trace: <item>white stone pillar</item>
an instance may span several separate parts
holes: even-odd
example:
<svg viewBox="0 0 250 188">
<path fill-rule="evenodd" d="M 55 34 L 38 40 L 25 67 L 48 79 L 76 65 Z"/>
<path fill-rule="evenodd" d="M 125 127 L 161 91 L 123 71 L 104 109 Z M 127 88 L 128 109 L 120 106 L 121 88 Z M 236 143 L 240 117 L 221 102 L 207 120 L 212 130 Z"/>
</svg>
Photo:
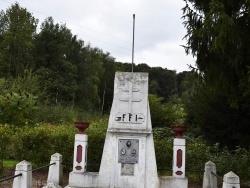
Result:
<svg viewBox="0 0 250 188">
<path fill-rule="evenodd" d="M 17 176 L 19 177 L 14 178 L 13 183 L 13 188 L 32 188 L 32 167 L 30 163 L 24 160 L 16 165 L 15 174 L 15 175 L 22 174 L 22 176 Z"/>
<path fill-rule="evenodd" d="M 203 187 L 201 188 L 217 188 L 217 176 L 213 175 L 216 174 L 216 167 L 214 163 L 210 161 L 208 161 L 205 165 L 205 169 L 203 177 Z M 215 174 L 212 174 L 213 173 Z"/>
<path fill-rule="evenodd" d="M 84 134 L 76 134 L 75 136 L 74 151 L 73 168 L 73 172 L 86 172 L 87 158 L 87 147 L 88 135 Z"/>
<path fill-rule="evenodd" d="M 236 174 L 231 171 L 230 172 L 224 175 L 223 180 L 223 187 L 221 188 L 240 188 L 240 180 L 239 178 Z"/>
<path fill-rule="evenodd" d="M 175 177 L 180 178 L 184 178 L 185 176 L 185 157 L 186 149 L 185 142 L 186 144 L 185 138 L 176 138 L 174 139 L 173 154 L 173 169 L 172 176 Z"/>
<path fill-rule="evenodd" d="M 60 153 L 56 153 L 51 156 L 50 164 L 55 163 L 55 164 L 50 166 L 49 169 L 48 177 L 47 182 L 48 183 L 54 183 L 60 185 L 62 185 L 63 178 L 63 174 L 62 163 L 61 165 L 62 161 L 62 155 L 58 154 Z"/>
</svg>

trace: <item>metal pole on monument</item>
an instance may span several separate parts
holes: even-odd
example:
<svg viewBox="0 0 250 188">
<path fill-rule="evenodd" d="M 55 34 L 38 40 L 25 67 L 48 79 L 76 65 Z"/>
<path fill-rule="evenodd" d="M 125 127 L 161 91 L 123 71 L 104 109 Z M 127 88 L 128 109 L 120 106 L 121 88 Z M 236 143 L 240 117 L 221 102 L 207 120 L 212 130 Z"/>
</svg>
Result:
<svg viewBox="0 0 250 188">
<path fill-rule="evenodd" d="M 132 49 L 132 73 L 133 71 L 134 57 L 134 39 L 135 25 L 135 14 L 133 14 L 133 36 Z"/>
</svg>

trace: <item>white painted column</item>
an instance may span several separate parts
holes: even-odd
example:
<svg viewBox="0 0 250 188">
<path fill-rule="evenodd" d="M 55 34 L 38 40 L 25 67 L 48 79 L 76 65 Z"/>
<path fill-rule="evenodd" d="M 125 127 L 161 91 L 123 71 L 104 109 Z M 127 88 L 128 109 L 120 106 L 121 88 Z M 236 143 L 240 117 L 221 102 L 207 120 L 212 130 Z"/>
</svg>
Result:
<svg viewBox="0 0 250 188">
<path fill-rule="evenodd" d="M 213 175 L 212 173 L 216 174 L 216 167 L 214 163 L 210 161 L 208 161 L 205 165 L 205 169 L 203 177 L 203 187 L 201 188 L 217 188 L 217 176 Z"/>
<path fill-rule="evenodd" d="M 15 175 L 22 174 L 22 176 L 17 176 L 19 177 L 14 178 L 13 183 L 13 188 L 32 188 L 32 167 L 30 163 L 24 160 L 16 165 L 15 174 Z"/>
<path fill-rule="evenodd" d="M 84 134 L 76 134 L 75 136 L 74 151 L 73 168 L 73 172 L 86 172 L 87 158 L 87 149 L 88 135 Z"/>
<path fill-rule="evenodd" d="M 186 142 L 185 138 L 176 138 L 174 139 L 173 154 L 173 169 L 172 176 L 175 177 L 180 178 L 184 178 L 185 176 L 185 158 L 186 148 L 185 144 Z"/>
<path fill-rule="evenodd" d="M 231 171 L 230 172 L 224 175 L 223 180 L 223 187 L 221 188 L 240 188 L 240 180 L 239 178 L 236 174 Z"/>
<path fill-rule="evenodd" d="M 56 153 L 51 156 L 50 164 L 55 163 L 55 164 L 50 166 L 49 169 L 48 177 L 47 182 L 48 183 L 52 182 L 58 185 L 62 185 L 63 171 L 62 166 L 61 162 L 62 164 L 62 155 L 58 154 L 60 153 Z"/>
</svg>

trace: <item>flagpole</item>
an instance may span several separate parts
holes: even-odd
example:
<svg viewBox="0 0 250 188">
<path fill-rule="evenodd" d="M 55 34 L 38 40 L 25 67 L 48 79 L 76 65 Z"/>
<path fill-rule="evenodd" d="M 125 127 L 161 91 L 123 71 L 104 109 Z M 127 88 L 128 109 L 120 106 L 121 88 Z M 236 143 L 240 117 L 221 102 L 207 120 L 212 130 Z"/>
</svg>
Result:
<svg viewBox="0 0 250 188">
<path fill-rule="evenodd" d="M 132 73 L 133 71 L 134 57 L 134 38 L 135 24 L 135 14 L 133 14 L 133 36 L 132 49 Z"/>
</svg>

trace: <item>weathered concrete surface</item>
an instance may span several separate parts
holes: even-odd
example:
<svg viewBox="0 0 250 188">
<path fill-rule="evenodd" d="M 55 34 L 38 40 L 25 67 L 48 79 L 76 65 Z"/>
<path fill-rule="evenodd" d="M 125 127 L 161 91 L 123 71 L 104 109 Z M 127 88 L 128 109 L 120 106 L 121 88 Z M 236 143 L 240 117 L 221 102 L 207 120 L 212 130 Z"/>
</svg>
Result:
<svg viewBox="0 0 250 188">
<path fill-rule="evenodd" d="M 94 174 L 88 173 L 82 173 L 70 172 L 69 187 L 103 187 L 108 188 L 112 187 L 127 188 L 154 188 L 159 187 L 159 182 L 157 174 L 154 145 L 153 138 L 151 120 L 148 99 L 148 73 L 117 72 L 115 76 L 114 96 L 105 142 L 100 169 L 99 173 Z M 119 143 L 122 144 L 126 143 L 125 146 L 119 146 Z M 125 164 L 121 162 L 125 160 Z"/>
</svg>

